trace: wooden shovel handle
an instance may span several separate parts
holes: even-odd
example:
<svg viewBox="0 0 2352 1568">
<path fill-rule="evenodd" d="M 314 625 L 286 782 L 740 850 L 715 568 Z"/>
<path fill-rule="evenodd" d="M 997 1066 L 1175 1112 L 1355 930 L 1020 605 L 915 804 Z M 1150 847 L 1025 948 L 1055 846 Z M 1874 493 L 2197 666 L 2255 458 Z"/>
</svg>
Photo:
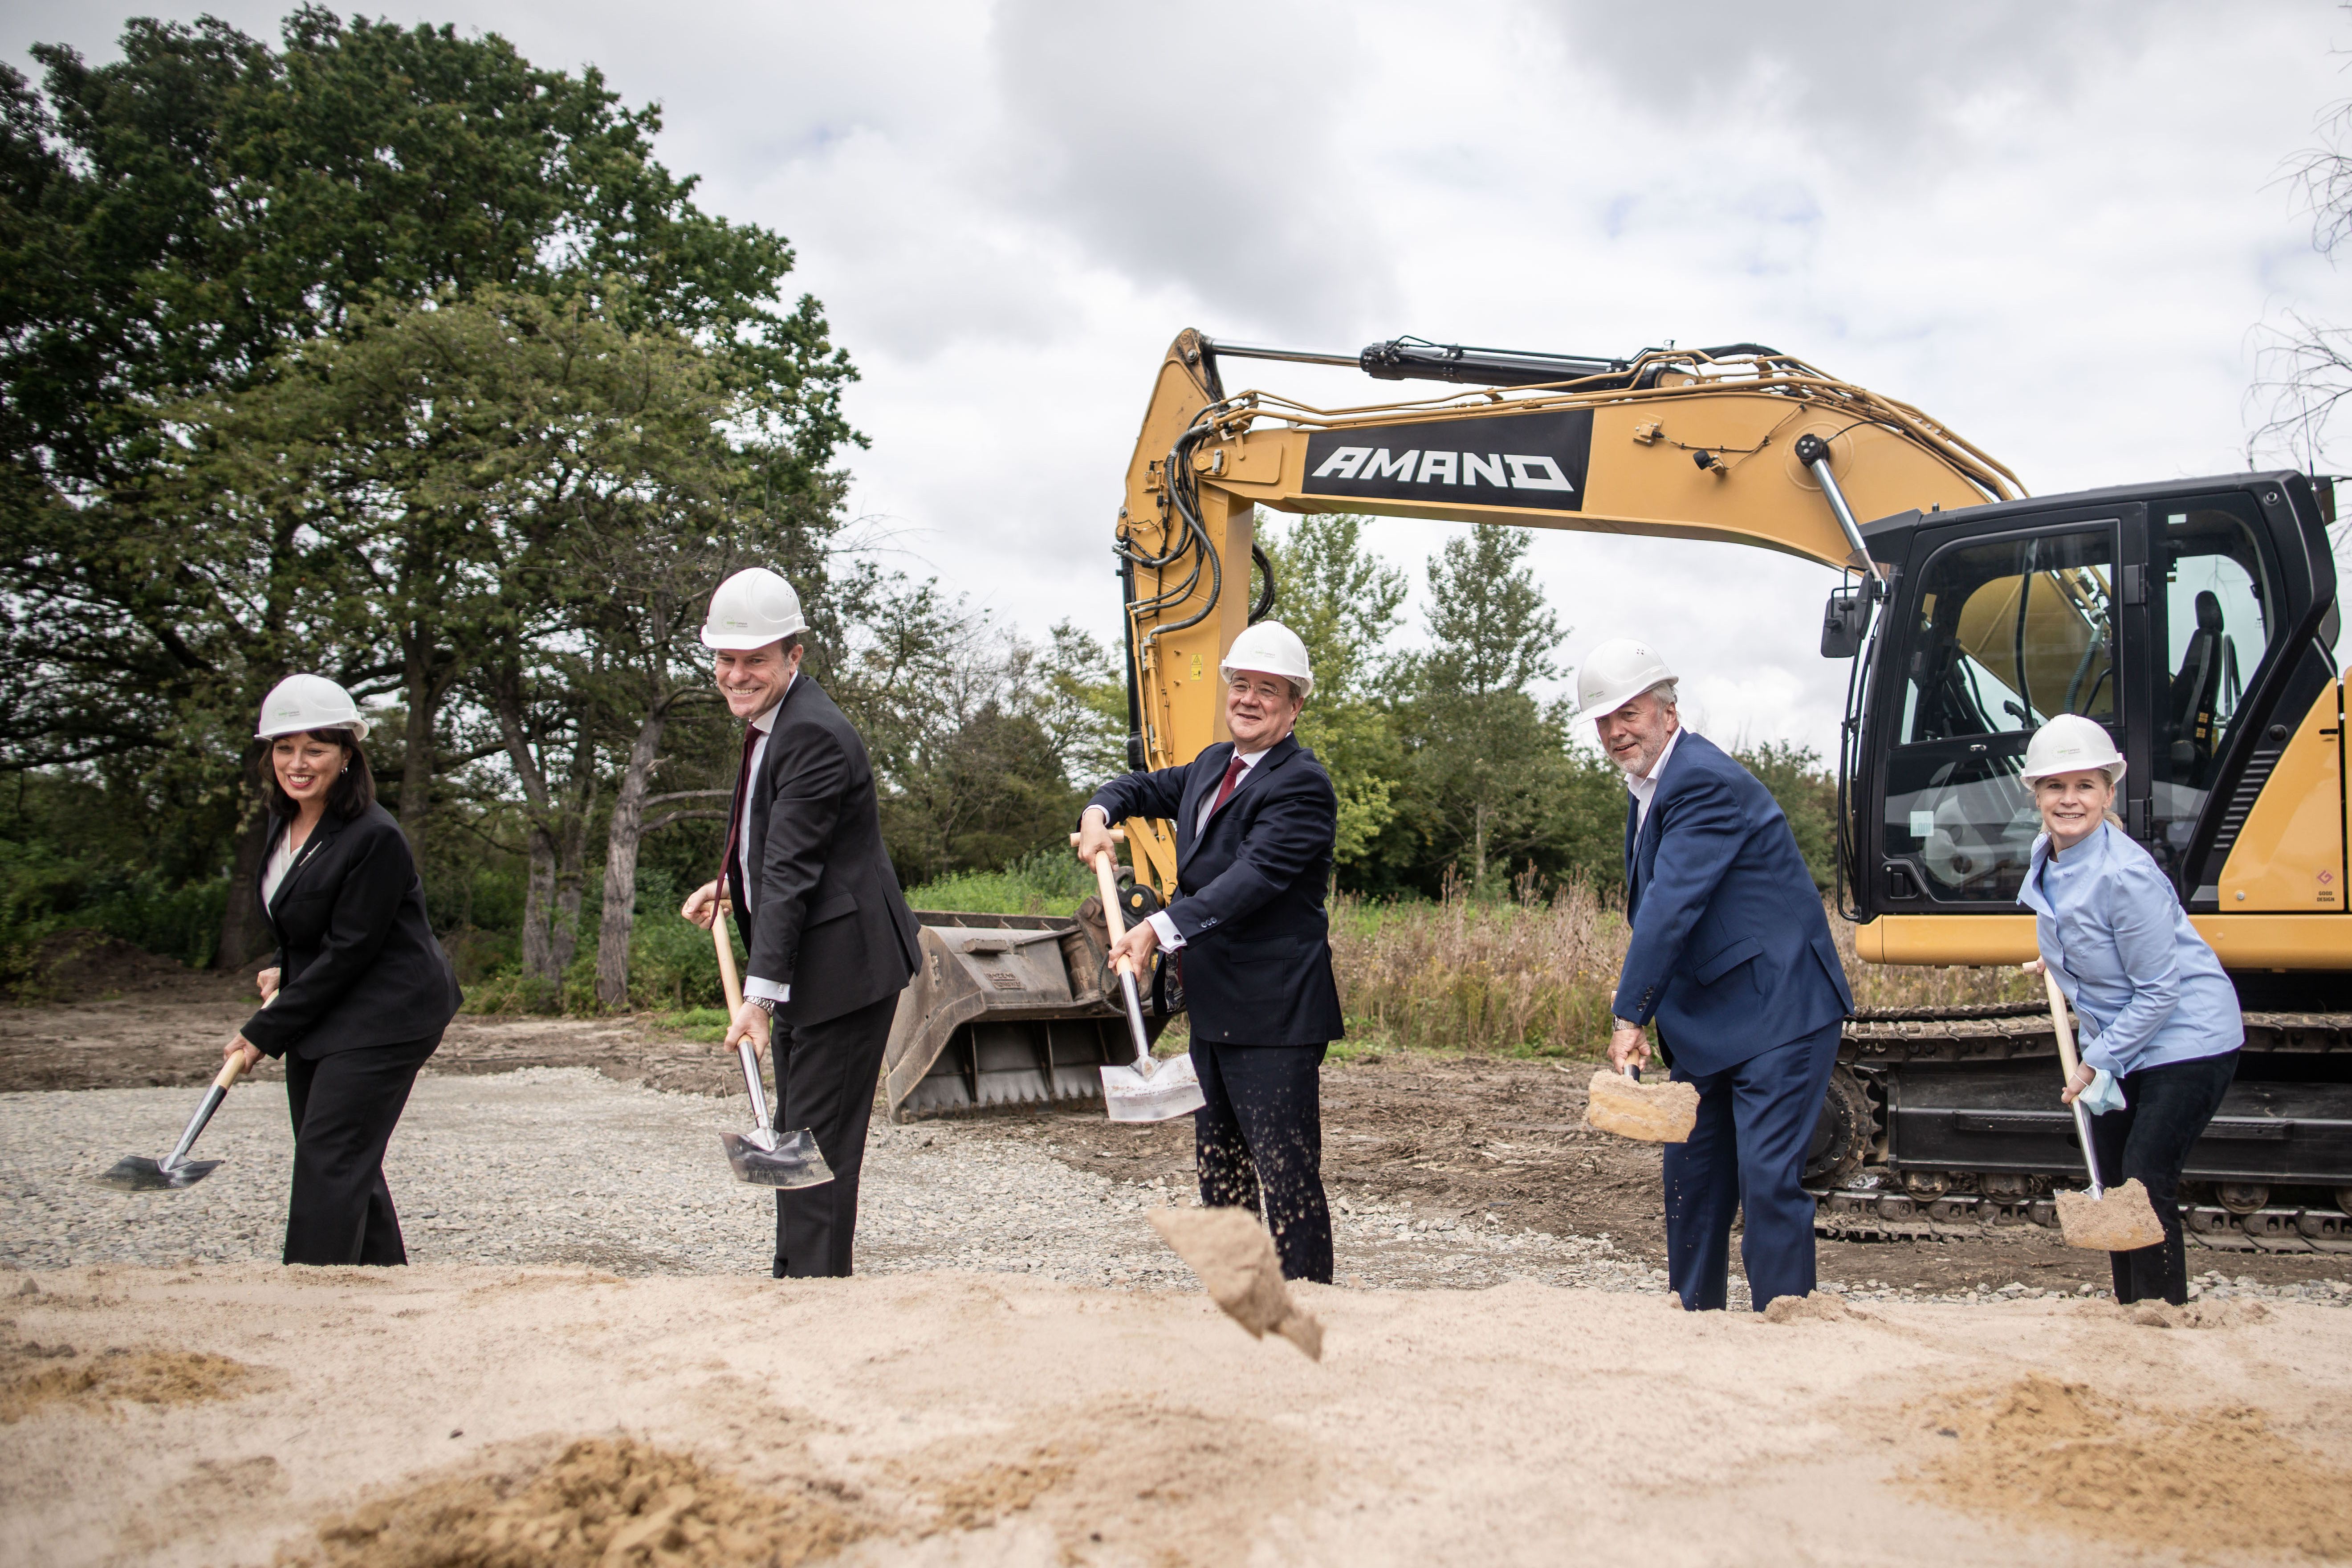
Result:
<svg viewBox="0 0 2352 1568">
<path fill-rule="evenodd" d="M 2042 974 L 2058 1049 L 2065 1079 L 2070 1085 L 2080 1065 L 2063 993 L 2045 962 Z"/>
<path fill-rule="evenodd" d="M 231 1088 L 245 1070 L 244 1056 L 242 1052 L 226 1058 L 222 1068 L 214 1080 L 214 1087 L 225 1092 Z M 261 1007 L 265 1010 L 275 1004 L 282 991 L 282 985 L 263 1000 Z"/>
<path fill-rule="evenodd" d="M 730 1018 L 741 1009 L 743 995 L 729 931 L 726 902 L 719 900 L 714 902 L 711 928 L 721 980 Z"/>
<path fill-rule="evenodd" d="M 1099 897 L 1110 942 L 1115 946 L 1124 935 L 1125 926 L 1116 882 L 1116 861 L 1108 850 L 1098 852 L 1094 863 Z M 1108 832 L 1115 840 L 1124 842 L 1126 837 L 1122 828 L 1111 827 Z M 1122 973 L 1132 973 L 1130 966 L 1122 959 L 1116 966 Z M 1069 840 L 1075 847 L 1080 836 L 1072 834 Z"/>
</svg>

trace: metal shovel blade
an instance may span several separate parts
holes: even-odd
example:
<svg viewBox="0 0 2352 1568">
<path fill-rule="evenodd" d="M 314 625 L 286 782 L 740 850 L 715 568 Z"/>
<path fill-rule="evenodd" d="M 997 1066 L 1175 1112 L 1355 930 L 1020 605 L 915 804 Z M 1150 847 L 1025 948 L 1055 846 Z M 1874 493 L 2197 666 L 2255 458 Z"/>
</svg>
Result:
<svg viewBox="0 0 2352 1568">
<path fill-rule="evenodd" d="M 152 1157 L 127 1156 L 93 1180 L 100 1184 L 128 1193 L 186 1189 L 210 1174 L 225 1162 L 219 1160 L 183 1161 L 168 1167 Z"/>
<path fill-rule="evenodd" d="M 806 1128 L 781 1135 L 764 1129 L 756 1129 L 749 1133 L 721 1133 L 722 1144 L 736 1177 L 747 1184 L 782 1189 L 794 1189 L 824 1184 L 835 1177 L 812 1134 Z"/>
<path fill-rule="evenodd" d="M 1150 1122 L 1165 1121 L 1200 1110 L 1206 1102 L 1190 1056 L 1169 1058 L 1148 1074 L 1138 1065 L 1119 1066 L 1105 1065 L 1099 1068 L 1108 1118 L 1113 1121 Z"/>
</svg>

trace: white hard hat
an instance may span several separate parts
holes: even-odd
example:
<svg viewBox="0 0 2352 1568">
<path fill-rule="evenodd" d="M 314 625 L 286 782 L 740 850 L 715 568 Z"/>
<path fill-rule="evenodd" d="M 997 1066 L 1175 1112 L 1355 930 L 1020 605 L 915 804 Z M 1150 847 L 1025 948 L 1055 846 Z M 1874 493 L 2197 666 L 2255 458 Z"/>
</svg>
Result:
<svg viewBox="0 0 2352 1568">
<path fill-rule="evenodd" d="M 316 730 L 344 729 L 352 731 L 356 738 L 364 739 L 372 724 L 359 713 L 355 701 L 340 684 L 319 675 L 297 674 L 282 679 L 265 698 L 256 732 L 257 738 L 271 739 Z"/>
<path fill-rule="evenodd" d="M 1238 635 L 1221 660 L 1220 674 L 1229 679 L 1236 669 L 1268 674 L 1292 680 L 1301 699 L 1311 694 L 1314 683 L 1307 651 L 1301 638 L 1278 622 L 1269 620 L 1254 623 Z"/>
<path fill-rule="evenodd" d="M 2046 776 L 2094 769 L 2105 770 L 2111 784 L 2122 776 L 2126 766 L 2105 727 L 2084 716 L 2068 713 L 2053 718 L 2034 733 L 2028 744 L 2021 776 L 2029 785 Z"/>
<path fill-rule="evenodd" d="M 1577 720 L 1595 721 L 1617 710 L 1655 686 L 1676 679 L 1657 653 L 1646 644 L 1632 639 L 1622 638 L 1607 641 L 1590 650 L 1576 672 Z"/>
<path fill-rule="evenodd" d="M 763 647 L 808 630 L 797 594 L 782 576 L 765 568 L 754 567 L 738 573 L 724 581 L 712 595 L 700 640 L 712 649 L 744 651 Z"/>
</svg>

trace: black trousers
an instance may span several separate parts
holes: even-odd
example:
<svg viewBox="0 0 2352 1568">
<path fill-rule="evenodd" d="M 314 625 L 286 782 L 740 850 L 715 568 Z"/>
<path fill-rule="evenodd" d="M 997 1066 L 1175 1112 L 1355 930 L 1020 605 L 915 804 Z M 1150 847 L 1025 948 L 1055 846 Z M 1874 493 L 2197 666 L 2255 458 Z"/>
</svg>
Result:
<svg viewBox="0 0 2352 1568">
<path fill-rule="evenodd" d="M 1674 1070 L 1674 1079 L 1694 1084 L 1701 1096 L 1696 1122 L 1685 1143 L 1664 1145 L 1663 1177 L 1670 1286 L 1686 1310 L 1719 1310 L 1727 1307 L 1730 1232 L 1736 1214 L 1745 1214 L 1741 1254 L 1753 1310 L 1760 1311 L 1778 1297 L 1809 1295 L 1816 1285 L 1815 1202 L 1801 1184 L 1805 1157 L 1837 1057 L 1843 1021 L 1706 1076 Z"/>
<path fill-rule="evenodd" d="M 2145 1187 L 2166 1237 L 2161 1245 L 2110 1255 L 2115 1295 L 2120 1303 L 2158 1298 L 2176 1306 L 2186 1302 L 2187 1280 L 2184 1243 L 2178 1198 L 2180 1178 L 2193 1146 L 2217 1111 L 2233 1079 L 2240 1053 L 2234 1048 L 2220 1055 L 2141 1069 L 2120 1079 L 2126 1108 L 2088 1118 L 2102 1179 L 2111 1188 L 2137 1177 Z"/>
<path fill-rule="evenodd" d="M 418 1071 L 441 1041 L 440 1030 L 428 1038 L 394 1045 L 356 1048 L 310 1059 L 289 1050 L 284 1058 L 295 1148 L 283 1261 L 289 1265 L 402 1265 L 407 1261 L 394 1206 L 382 1171 L 383 1160 Z"/>
<path fill-rule="evenodd" d="M 898 997 L 894 994 L 856 1011 L 814 1024 L 793 1026 L 777 1021 L 771 1035 L 777 1091 L 774 1125 L 779 1131 L 809 1129 L 835 1177 L 829 1184 L 777 1192 L 777 1244 L 772 1272 L 776 1279 L 850 1276 L 861 1167 L 877 1082 Z"/>
<path fill-rule="evenodd" d="M 1320 1174 L 1319 1069 L 1328 1047 L 1238 1046 L 1194 1041 L 1190 1053 L 1206 1100 L 1195 1118 L 1200 1199 L 1205 1207 L 1233 1206 L 1260 1209 L 1275 1241 L 1286 1278 L 1330 1282 L 1333 1271 L 1333 1238 L 1328 1206 Z"/>
</svg>

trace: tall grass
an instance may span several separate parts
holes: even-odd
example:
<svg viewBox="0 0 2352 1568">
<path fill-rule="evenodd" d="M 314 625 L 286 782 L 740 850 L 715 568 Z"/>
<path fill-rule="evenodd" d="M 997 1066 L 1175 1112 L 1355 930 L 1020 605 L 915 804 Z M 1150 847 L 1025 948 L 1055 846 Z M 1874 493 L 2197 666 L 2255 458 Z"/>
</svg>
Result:
<svg viewBox="0 0 2352 1568">
<path fill-rule="evenodd" d="M 1067 849 L 1040 849 L 1002 870 L 963 872 L 908 889 L 905 893 L 910 908 L 926 910 L 1067 916 L 1075 914 L 1078 903 L 1096 889 L 1094 879 Z"/>
<path fill-rule="evenodd" d="M 1331 935 L 1335 973 L 1350 1032 L 1364 1041 L 1402 1047 L 1595 1058 L 1605 1043 L 1613 995 L 1629 937 L 1622 910 L 1584 887 L 1573 884 L 1549 898 L 1484 903 L 1455 896 L 1438 902 L 1367 903 L 1341 894 L 1332 907 Z M 2031 998 L 2016 970 L 1890 967 L 1862 963 L 1854 955 L 1852 927 L 1832 913 L 1831 921 L 1859 1008 L 1939 1006 Z"/>
</svg>

